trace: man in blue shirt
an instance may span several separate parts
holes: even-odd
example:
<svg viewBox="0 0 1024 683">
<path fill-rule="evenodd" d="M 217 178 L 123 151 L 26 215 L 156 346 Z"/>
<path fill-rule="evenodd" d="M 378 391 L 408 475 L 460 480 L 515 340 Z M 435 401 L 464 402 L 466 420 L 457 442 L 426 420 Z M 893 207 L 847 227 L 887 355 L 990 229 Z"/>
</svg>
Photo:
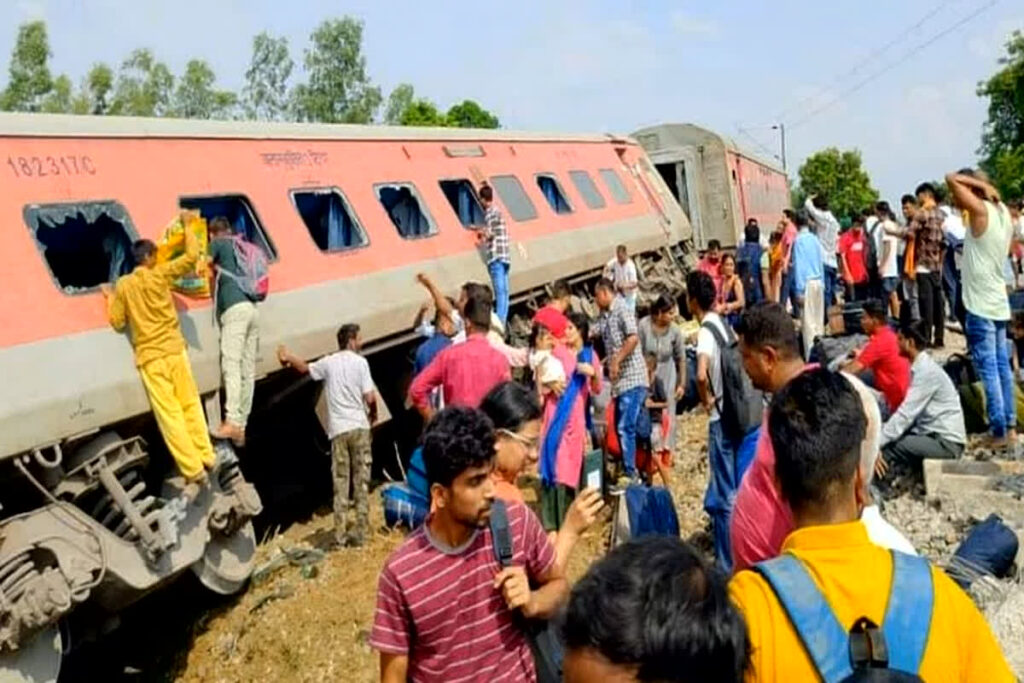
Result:
<svg viewBox="0 0 1024 683">
<path fill-rule="evenodd" d="M 824 298 L 824 251 L 818 237 L 809 228 L 810 219 L 806 210 L 800 210 L 796 214 L 798 233 L 793 245 L 791 257 L 791 271 L 793 279 L 793 292 L 798 303 L 799 312 L 794 311 L 801 320 L 801 325 L 805 359 L 809 356 L 815 338 L 824 332 L 825 307 Z"/>
<path fill-rule="evenodd" d="M 433 334 L 416 349 L 413 367 L 413 377 L 419 374 L 434 358 L 438 353 L 452 344 L 452 338 L 456 332 L 455 327 L 450 317 L 439 312 L 435 312 L 433 327 Z"/>
</svg>

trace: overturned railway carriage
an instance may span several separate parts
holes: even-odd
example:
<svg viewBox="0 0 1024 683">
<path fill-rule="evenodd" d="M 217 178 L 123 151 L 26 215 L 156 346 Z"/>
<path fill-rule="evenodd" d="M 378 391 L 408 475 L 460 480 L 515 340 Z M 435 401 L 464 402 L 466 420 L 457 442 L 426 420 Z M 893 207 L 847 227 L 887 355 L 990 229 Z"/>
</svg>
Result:
<svg viewBox="0 0 1024 683">
<path fill-rule="evenodd" d="M 423 270 L 452 295 L 465 280 L 487 281 L 486 266 L 469 226 L 483 222 L 475 186 L 488 180 L 508 221 L 512 243 L 511 288 L 514 297 L 528 296 L 553 278 L 596 273 L 621 242 L 637 253 L 672 250 L 690 238 L 689 222 L 643 151 L 634 141 L 599 135 L 553 135 L 489 131 L 10 115 L 0 115 L 0 229 L 2 233 L 0 307 L 0 499 L 0 591 L 0 674 L 22 671 L 43 679 L 48 667 L 59 666 L 61 635 L 56 625 L 74 611 L 110 615 L 190 567 L 209 588 L 226 593 L 243 587 L 255 547 L 251 521 L 262 504 L 230 447 L 220 444 L 214 485 L 190 507 L 177 503 L 181 484 L 158 442 L 128 338 L 109 329 L 100 285 L 132 270 L 130 243 L 141 236 L 156 239 L 180 207 L 197 209 L 206 217 L 226 216 L 237 231 L 263 248 L 270 257 L 271 297 L 260 306 L 261 339 L 256 374 L 264 383 L 280 370 L 274 351 L 282 343 L 309 360 L 335 350 L 335 331 L 341 322 L 358 321 L 370 355 L 411 340 L 410 322 L 424 297 L 413 276 Z M 218 334 L 210 301 L 178 298 L 181 326 L 209 418 L 217 419 L 220 386 Z M 394 411 L 402 389 L 379 386 Z"/>
<path fill-rule="evenodd" d="M 703 251 L 709 240 L 716 239 L 725 247 L 737 246 L 744 240 L 743 230 L 748 219 L 756 218 L 761 226 L 763 240 L 773 230 L 783 211 L 790 206 L 790 194 L 786 172 L 774 163 L 751 154 L 726 137 L 692 124 L 664 124 L 636 131 L 633 135 L 644 148 L 659 173 L 686 214 L 693 228 L 695 246 Z"/>
</svg>

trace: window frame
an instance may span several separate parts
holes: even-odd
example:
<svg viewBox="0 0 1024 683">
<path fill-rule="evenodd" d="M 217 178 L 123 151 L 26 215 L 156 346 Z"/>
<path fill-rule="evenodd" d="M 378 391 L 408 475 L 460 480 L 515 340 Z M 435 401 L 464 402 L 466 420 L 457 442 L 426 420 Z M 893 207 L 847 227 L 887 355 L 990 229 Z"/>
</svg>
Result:
<svg viewBox="0 0 1024 683">
<path fill-rule="evenodd" d="M 627 205 L 633 203 L 633 197 L 628 188 L 614 168 L 607 167 L 598 169 L 598 174 L 615 203 L 621 205 Z M 607 180 L 606 173 L 616 178 L 619 186 L 625 194 L 625 201 L 620 201 L 617 196 L 611 184 Z M 685 183 L 685 167 L 683 177 Z M 683 163 L 681 160 L 675 163 Z"/>
<path fill-rule="evenodd" d="M 304 227 L 308 236 L 315 247 L 323 254 L 329 255 L 354 251 L 367 248 L 371 245 L 371 236 L 353 209 L 347 197 L 340 187 L 333 185 L 331 186 L 305 187 L 289 189 L 288 193 L 290 201 Z M 295 197 L 296 193 L 315 193 L 324 191 L 336 193 L 340 198 L 344 207 L 353 223 L 365 239 L 361 245 L 333 249 L 321 249 L 317 243 L 298 207 Z"/>
<path fill-rule="evenodd" d="M 518 223 L 524 223 L 539 219 L 539 213 L 535 204 L 526 191 L 525 187 L 516 174 L 512 173 L 505 173 L 496 175 L 489 176 L 488 182 L 503 204 L 510 219 Z M 516 183 L 520 192 L 530 206 L 533 215 L 527 218 L 518 218 L 514 215 L 510 206 L 496 184 L 494 179 L 507 179 L 512 178 Z"/>
<path fill-rule="evenodd" d="M 388 223 L 395 229 L 395 233 L 401 240 L 422 240 L 431 238 L 440 234 L 440 229 L 433 217 L 429 207 L 413 181 L 392 181 L 388 182 L 379 182 L 372 185 L 373 193 L 379 207 Z M 399 227 L 393 220 L 381 200 L 379 190 L 385 187 L 408 187 L 419 204 L 420 210 L 427 220 L 432 231 L 425 235 L 404 236 L 400 231 Z"/>
<path fill-rule="evenodd" d="M 568 171 L 571 180 L 575 188 L 582 198 L 588 209 L 595 210 L 601 210 L 607 208 L 608 204 L 593 178 L 587 170 L 583 169 L 576 169 Z M 580 175 L 587 179 L 597 198 L 601 201 L 600 205 L 592 205 L 588 199 L 588 194 L 581 189 L 577 179 Z"/>
<path fill-rule="evenodd" d="M 441 183 L 446 182 L 465 182 L 470 188 L 473 198 L 483 218 L 485 211 L 480 201 L 479 194 L 472 181 L 468 178 L 464 177 L 445 176 L 438 178 L 438 186 L 441 192 L 455 217 L 456 221 L 466 230 L 474 230 L 474 227 L 463 224 L 458 212 L 449 199 Z"/>
<path fill-rule="evenodd" d="M 554 172 L 545 171 L 543 172 L 538 172 L 534 174 L 535 183 L 543 196 L 552 213 L 559 216 L 568 215 L 575 213 L 576 209 L 557 176 Z M 570 209 L 566 212 L 559 212 L 551 205 L 542 189 L 539 182 L 541 177 L 547 178 L 553 181 L 563 200 Z"/>
<path fill-rule="evenodd" d="M 181 201 L 212 199 L 240 199 L 247 210 L 269 251 L 266 255 L 269 263 L 276 263 L 279 259 L 279 252 L 254 205 L 248 195 L 242 192 L 224 192 L 222 193 L 179 195 L 177 203 L 179 210 L 188 208 L 181 205 Z M 261 247 L 257 242 L 251 242 Z"/>
<path fill-rule="evenodd" d="M 91 294 L 101 290 L 102 284 L 115 284 L 108 281 L 86 288 L 78 288 L 73 291 L 67 291 L 51 268 L 45 252 L 46 247 L 36 236 L 37 231 L 33 226 L 32 216 L 40 209 L 72 205 L 97 204 L 115 205 L 124 212 L 125 220 L 122 224 L 131 244 L 136 242 L 140 237 L 131 218 L 129 211 L 121 202 L 115 199 L 97 200 L 35 203 L 25 204 L 22 211 L 24 224 L 30 235 L 44 267 L 56 289 L 64 295 L 73 297 Z"/>
</svg>

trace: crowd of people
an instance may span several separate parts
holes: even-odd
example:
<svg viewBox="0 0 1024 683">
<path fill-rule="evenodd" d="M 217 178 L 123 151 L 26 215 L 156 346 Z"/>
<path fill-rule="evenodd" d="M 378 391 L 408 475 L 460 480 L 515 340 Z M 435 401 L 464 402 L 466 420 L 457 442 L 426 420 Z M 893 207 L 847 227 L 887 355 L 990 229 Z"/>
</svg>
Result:
<svg viewBox="0 0 1024 683">
<path fill-rule="evenodd" d="M 918 467 L 923 459 L 960 457 L 967 442 L 963 413 L 953 382 L 929 354 L 944 344 L 947 254 L 962 249 L 950 299 L 954 317 L 961 301 L 968 348 L 984 384 L 993 445 L 1013 444 L 1017 432 L 1007 337 L 1010 313 L 1005 272 L 1013 238 L 1012 217 L 994 189 L 974 172 L 947 175 L 956 211 L 945 213 L 927 183 L 902 207 L 908 224 L 900 227 L 884 201 L 842 231 L 824 196 L 810 197 L 802 210 L 788 211 L 764 246 L 756 220 L 749 222 L 735 255 L 714 242 L 686 281 L 685 311 L 699 326 L 688 339 L 677 324 L 679 302 L 663 292 L 637 317 L 641 273 L 622 245 L 591 291 L 599 312 L 596 321 L 573 309 L 569 284 L 552 282 L 549 302 L 533 314 L 528 344 L 511 344 L 508 333 L 509 236 L 500 211 L 488 197 L 481 237 L 487 244 L 491 285 L 467 281 L 453 301 L 424 273 L 415 278 L 428 297 L 414 324 L 424 339 L 414 353 L 408 402 L 424 419 L 420 453 L 429 490 L 429 514 L 384 563 L 369 644 L 380 652 L 381 681 L 539 681 L 542 637 L 559 621 L 563 680 L 840 680 L 856 671 L 888 667 L 929 680 L 1014 680 L 989 628 L 971 600 L 941 569 L 931 566 L 881 513 L 878 498 L 894 465 Z M 678 538 L 641 537 L 613 549 L 570 590 L 565 574 L 573 548 L 607 505 L 601 489 L 585 486 L 584 455 L 616 441 L 622 475 L 609 492 L 671 480 L 671 455 L 678 443 L 677 404 L 688 392 L 687 346 L 694 346 L 697 403 L 708 415 L 709 481 L 704 503 L 712 525 L 714 562 Z M 137 269 L 108 293 L 111 324 L 131 324 L 139 369 L 170 451 L 190 484 L 199 486 L 215 458 L 170 296 L 170 283 L 198 257 L 195 239 L 187 236 L 184 257 L 157 265 L 152 243 L 136 243 Z M 311 363 L 280 347 L 280 363 L 325 384 L 335 492 L 335 536 L 339 545 L 362 545 L 369 535 L 367 503 L 376 394 L 357 323 L 338 329 L 338 351 Z M 252 350 L 257 334 L 256 302 L 244 288 L 221 287 L 216 296 L 224 359 L 226 419 L 213 436 L 241 442 L 252 397 Z M 835 297 L 861 302 L 861 326 L 869 342 L 835 368 L 806 362 L 808 351 L 825 329 L 827 309 Z M 211 227 L 217 268 L 239 270 L 229 236 L 215 220 Z M 519 484 L 524 473 L 537 474 L 540 500 L 528 507 Z M 953 246 L 943 225 L 958 215 L 964 226 L 962 244 Z"/>
</svg>

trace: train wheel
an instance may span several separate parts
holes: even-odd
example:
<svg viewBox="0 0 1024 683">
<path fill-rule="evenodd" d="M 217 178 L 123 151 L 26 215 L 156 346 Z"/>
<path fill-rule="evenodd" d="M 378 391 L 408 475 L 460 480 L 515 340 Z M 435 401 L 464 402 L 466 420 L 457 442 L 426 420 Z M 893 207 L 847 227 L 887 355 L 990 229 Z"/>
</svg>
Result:
<svg viewBox="0 0 1024 683">
<path fill-rule="evenodd" d="M 61 668 L 63 641 L 58 624 L 53 624 L 41 631 L 16 651 L 0 656 L 0 680 L 4 683 L 56 683 Z"/>
<path fill-rule="evenodd" d="M 252 572 L 256 547 L 255 533 L 251 521 L 246 523 L 230 536 L 215 534 L 207 545 L 203 557 L 192 565 L 192 569 L 202 584 L 215 593 L 229 595 L 239 592 L 245 585 Z"/>
</svg>

